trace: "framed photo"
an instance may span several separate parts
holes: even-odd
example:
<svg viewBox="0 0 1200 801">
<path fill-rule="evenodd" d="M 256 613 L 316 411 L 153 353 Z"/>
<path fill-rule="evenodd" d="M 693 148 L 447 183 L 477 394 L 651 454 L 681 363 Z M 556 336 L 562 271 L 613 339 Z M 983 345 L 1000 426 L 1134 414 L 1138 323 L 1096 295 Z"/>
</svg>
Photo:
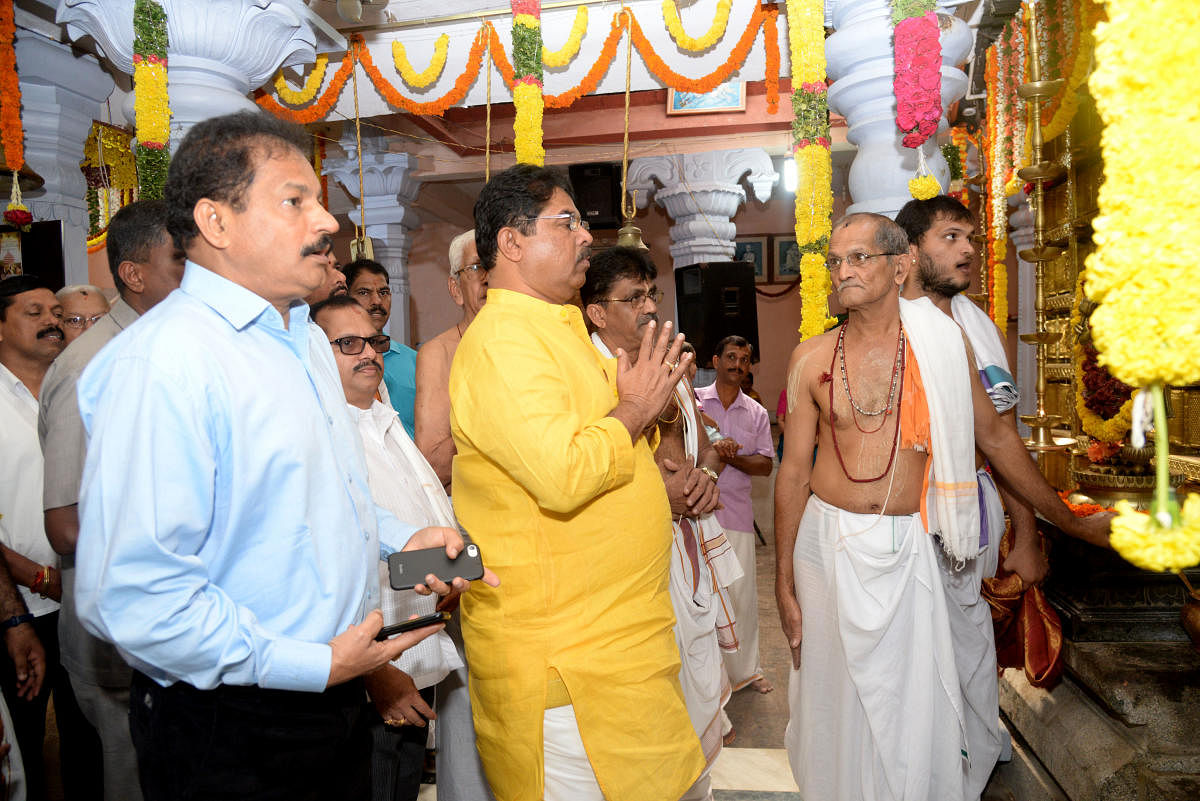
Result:
<svg viewBox="0 0 1200 801">
<path fill-rule="evenodd" d="M 734 261 L 753 263 L 754 269 L 755 283 L 771 283 L 769 259 L 770 254 L 769 237 L 765 236 L 740 236 L 735 239 Z"/>
<path fill-rule="evenodd" d="M 666 114 L 671 115 L 744 111 L 746 106 L 746 86 L 744 81 L 729 81 L 706 93 L 681 92 L 668 88 Z"/>
<path fill-rule="evenodd" d="M 785 283 L 793 281 L 800 273 L 800 262 L 801 256 L 795 236 L 771 236 L 774 262 L 774 277 L 776 282 Z"/>
</svg>

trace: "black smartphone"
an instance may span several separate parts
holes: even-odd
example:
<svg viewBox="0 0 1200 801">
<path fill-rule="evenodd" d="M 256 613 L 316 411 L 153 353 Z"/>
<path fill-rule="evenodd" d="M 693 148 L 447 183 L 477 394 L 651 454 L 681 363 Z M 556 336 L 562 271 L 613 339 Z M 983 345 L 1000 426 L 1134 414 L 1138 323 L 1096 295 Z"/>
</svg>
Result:
<svg viewBox="0 0 1200 801">
<path fill-rule="evenodd" d="M 473 543 L 467 543 L 458 556 L 452 560 L 446 555 L 444 547 L 394 552 L 389 555 L 388 562 L 390 585 L 395 590 L 407 590 L 424 583 L 426 576 L 432 574 L 447 584 L 456 576 L 469 580 L 482 578 L 484 569 L 479 547 Z"/>
<path fill-rule="evenodd" d="M 389 625 L 383 626 L 374 639 L 381 641 L 385 640 L 397 634 L 446 622 L 450 619 L 450 612 L 435 612 L 435 613 Z"/>
</svg>

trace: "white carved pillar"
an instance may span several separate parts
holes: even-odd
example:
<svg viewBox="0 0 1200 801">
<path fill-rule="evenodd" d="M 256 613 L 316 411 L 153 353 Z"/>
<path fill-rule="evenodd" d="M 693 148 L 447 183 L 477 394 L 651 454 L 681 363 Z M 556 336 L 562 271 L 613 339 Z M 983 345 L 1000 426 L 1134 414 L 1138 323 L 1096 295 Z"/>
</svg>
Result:
<svg viewBox="0 0 1200 801">
<path fill-rule="evenodd" d="M 766 202 L 779 176 L 765 150 L 748 148 L 690 154 L 636 158 L 630 164 L 627 180 L 628 190 L 637 192 L 637 205 L 644 208 L 653 194 L 656 203 L 665 209 L 675 223 L 669 230 L 674 268 L 710 261 L 727 261 L 733 258 L 736 225 L 730 220 L 747 196 L 739 182 L 745 175 L 760 202 Z"/>
<path fill-rule="evenodd" d="M 876 212 L 893 217 L 911 197 L 907 184 L 919 168 L 916 150 L 902 145 L 903 134 L 895 123 L 896 105 L 893 89 L 894 65 L 892 37 L 891 4 L 886 0 L 826 0 L 826 24 L 837 30 L 826 39 L 827 74 L 833 81 L 828 92 L 829 109 L 845 116 L 848 126 L 847 139 L 859 148 L 850 168 L 849 187 L 853 202 L 847 212 Z M 939 132 L 949 127 L 944 115 L 947 107 L 966 93 L 968 77 L 955 65 L 963 63 L 974 44 L 971 28 L 944 8 L 948 3 L 938 2 L 942 49 L 941 94 L 943 117 L 939 123 Z M 934 136 L 922 146 L 929 168 L 944 190 L 949 186 L 949 171 Z"/>
<path fill-rule="evenodd" d="M 1022 191 L 1009 198 L 1009 208 L 1008 223 L 1016 229 L 1009 232 L 1009 249 L 1013 251 L 1017 263 L 1018 299 L 1018 333 L 1028 333 L 1035 331 L 1035 302 L 1036 298 L 1035 265 L 1019 258 L 1019 252 L 1034 247 L 1034 220 L 1027 199 Z M 1018 414 L 1023 415 L 1034 415 L 1036 411 L 1036 388 L 1037 384 L 1036 345 L 1017 342 L 1017 380 L 1019 393 Z M 1030 437 L 1030 428 L 1018 419 L 1018 427 L 1022 437 Z"/>
<path fill-rule="evenodd" d="M 114 82 L 94 57 L 76 53 L 70 47 L 24 29 L 17 33 L 15 45 L 20 81 L 25 162 L 46 180 L 42 188 L 26 193 L 23 198 L 35 220 L 61 220 L 65 284 L 88 283 L 86 243 L 88 224 L 85 181 L 79 165 L 83 158 L 84 145 L 93 121 L 100 116 L 101 105 L 113 90 Z"/>
<path fill-rule="evenodd" d="M 411 243 L 411 232 L 421 224 L 412 207 L 422 182 L 414 176 L 417 165 L 416 158 L 406 153 L 389 153 L 385 137 L 370 137 L 363 140 L 362 201 L 348 216 L 355 225 L 362 225 L 365 216 L 365 233 L 371 240 L 375 260 L 387 267 L 392 295 L 391 315 L 386 329 L 389 335 L 405 344 L 411 344 L 410 329 L 410 289 L 407 264 Z M 354 137 L 342 138 L 341 143 L 348 154 L 346 158 L 330 158 L 325 161 L 324 173 L 334 177 L 358 204 L 359 194 L 358 164 Z"/>
<path fill-rule="evenodd" d="M 316 53 L 345 48 L 345 40 L 305 4 L 263 0 L 159 0 L 167 13 L 168 44 L 168 88 L 171 111 L 171 145 L 173 150 L 192 125 L 204 119 L 258 107 L 248 98 L 249 93 L 269 80 L 280 67 L 313 63 Z M 132 23 L 134 0 L 60 0 L 56 17 L 74 41 L 91 35 L 99 51 L 121 71 L 132 75 L 133 28 Z"/>
</svg>

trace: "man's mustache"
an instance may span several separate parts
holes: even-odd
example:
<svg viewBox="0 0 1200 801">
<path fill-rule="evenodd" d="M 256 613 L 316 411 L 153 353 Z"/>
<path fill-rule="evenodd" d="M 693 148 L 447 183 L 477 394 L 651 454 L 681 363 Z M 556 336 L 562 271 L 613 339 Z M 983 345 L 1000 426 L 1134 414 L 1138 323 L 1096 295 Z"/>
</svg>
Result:
<svg viewBox="0 0 1200 801">
<path fill-rule="evenodd" d="M 588 245 L 582 248 L 580 256 L 577 259 L 577 263 L 590 259 L 591 249 Z"/>
<path fill-rule="evenodd" d="M 365 370 L 369 367 L 373 366 L 380 372 L 384 371 L 381 361 L 377 359 L 369 359 L 367 360 L 363 360 L 354 366 L 353 371 L 358 372 Z"/>
<path fill-rule="evenodd" d="M 59 338 L 65 339 L 65 335 L 61 327 L 55 325 L 51 325 L 38 332 L 36 338 L 39 339 L 45 338 L 52 335 L 57 334 Z"/>
<path fill-rule="evenodd" d="M 641 328 L 652 321 L 657 324 L 659 321 L 659 316 L 655 313 L 647 313 L 639 316 L 637 324 L 637 328 Z"/>
<path fill-rule="evenodd" d="M 301 257 L 307 257 L 311 255 L 322 253 L 330 248 L 332 243 L 332 238 L 330 234 L 325 234 L 316 242 L 305 246 L 301 252 Z"/>
<path fill-rule="evenodd" d="M 385 316 L 389 313 L 381 304 L 373 304 L 367 307 L 367 311 L 369 315 L 376 315 Z"/>
</svg>

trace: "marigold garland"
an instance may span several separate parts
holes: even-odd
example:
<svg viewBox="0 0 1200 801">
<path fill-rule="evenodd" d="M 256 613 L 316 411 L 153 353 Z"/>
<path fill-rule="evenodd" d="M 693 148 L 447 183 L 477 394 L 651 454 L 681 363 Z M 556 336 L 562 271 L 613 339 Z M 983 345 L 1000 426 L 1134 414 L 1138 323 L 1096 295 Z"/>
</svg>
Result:
<svg viewBox="0 0 1200 801">
<path fill-rule="evenodd" d="M 1190 182 L 1200 171 L 1200 152 L 1194 147 L 1163 148 L 1154 131 L 1166 129 L 1177 142 L 1200 142 L 1200 111 L 1194 101 L 1194 77 L 1179 65 L 1200 64 L 1200 6 L 1190 0 L 1108 0 L 1109 20 L 1096 26 L 1096 69 L 1089 82 L 1102 121 L 1101 148 L 1106 177 L 1099 191 L 1099 213 L 1094 222 L 1097 250 L 1087 258 L 1086 292 L 1099 305 L 1090 319 L 1101 363 L 1117 378 L 1133 386 L 1145 386 L 1155 410 L 1156 490 L 1150 516 L 1139 515 L 1126 505 L 1113 521 L 1111 541 L 1123 558 L 1151 570 L 1177 570 L 1200 563 L 1200 496 L 1189 495 L 1180 512 L 1169 486 L 1169 449 L 1163 385 L 1200 382 L 1200 328 L 1196 324 L 1200 287 L 1194 279 L 1188 236 L 1181 234 L 1194 228 L 1200 206 Z M 1159 17 L 1172 20 L 1170 47 L 1145 21 Z M 1146 119 L 1155 119 L 1154 130 L 1147 130 Z"/>
<path fill-rule="evenodd" d="M 1007 58 L 1007 46 L 1002 36 L 987 52 L 985 58 L 985 77 L 988 88 L 986 105 L 987 123 L 984 133 L 983 146 L 987 194 L 983 206 L 986 218 L 987 249 L 984 255 L 987 267 L 990 313 L 993 321 L 1004 334 L 1007 329 L 1007 283 L 1006 268 L 1007 204 L 1005 186 L 1011 148 L 1007 138 L 1009 129 L 1005 124 L 1007 91 L 1001 86 L 1001 77 Z"/>
<path fill-rule="evenodd" d="M 540 0 L 512 0 L 511 6 L 514 16 L 512 29 L 514 86 L 512 91 L 515 112 L 514 129 L 515 137 L 514 146 L 517 163 L 543 165 L 545 157 L 542 122 L 544 103 L 542 95 L 543 63 L 540 21 Z"/>
<path fill-rule="evenodd" d="M 282 100 L 290 105 L 303 105 L 309 102 L 315 97 L 323 82 L 328 63 L 328 54 L 318 54 L 313 68 L 300 90 L 293 90 L 288 84 L 284 75 L 282 68 L 278 71 L 274 81 L 274 86 L 278 95 Z"/>
<path fill-rule="evenodd" d="M 447 108 L 461 102 L 478 75 L 490 24 L 486 23 L 477 33 L 468 56 L 466 68 L 449 91 L 440 98 L 426 102 L 415 102 L 400 94 L 383 76 L 373 61 L 370 52 L 359 37 L 355 42 L 355 54 L 365 73 L 386 102 L 411 114 L 428 115 L 442 115 Z"/>
<path fill-rule="evenodd" d="M 21 95 L 14 44 L 15 24 L 13 0 L 0 0 L 0 142 L 3 146 L 6 164 L 14 171 L 18 171 L 24 164 L 23 138 L 24 134 L 20 115 Z"/>
<path fill-rule="evenodd" d="M 678 47 L 686 51 L 699 53 L 713 46 L 724 35 L 728 22 L 733 0 L 718 0 L 714 19 L 707 32 L 699 38 L 689 37 L 682 26 L 675 0 L 663 0 L 662 9 L 665 24 L 668 31 Z"/>
<path fill-rule="evenodd" d="M 304 109 L 289 109 L 279 104 L 270 95 L 260 94 L 256 97 L 256 103 L 276 116 L 300 124 L 310 124 L 324 119 L 332 108 L 349 78 L 356 62 L 355 56 L 358 40 L 351 38 L 350 48 L 341 61 L 338 69 L 324 91 L 314 104 Z"/>
<path fill-rule="evenodd" d="M 697 79 L 690 79 L 670 69 L 656 53 L 653 45 L 645 36 L 636 18 L 630 15 L 633 42 L 650 72 L 666 85 L 676 90 L 703 94 L 711 91 L 727 80 L 731 74 L 743 64 L 762 24 L 765 16 L 764 8 L 760 5 L 755 7 L 749 23 L 725 62 L 715 70 L 707 75 Z"/>
<path fill-rule="evenodd" d="M 798 249 L 801 253 L 800 272 L 801 316 L 799 331 L 802 340 L 821 334 L 837 321 L 829 315 L 828 298 L 832 291 L 830 275 L 825 263 L 831 231 L 832 193 L 832 168 L 827 98 L 823 6 L 808 0 L 786 0 L 792 75 L 793 133 L 793 155 L 797 177 L 795 200 L 795 231 Z"/>
<path fill-rule="evenodd" d="M 138 141 L 135 155 L 139 178 L 139 197 L 143 199 L 162 198 L 170 156 L 168 148 L 170 131 L 169 124 L 171 113 L 169 107 L 167 60 L 168 40 L 166 11 L 156 0 L 135 0 L 133 22 L 135 34 L 134 51 L 135 128 Z"/>
<path fill-rule="evenodd" d="M 582 5 L 577 7 L 573 24 L 566 41 L 560 49 L 553 51 L 547 51 L 543 45 L 542 58 L 544 66 L 556 68 L 565 66 L 576 57 L 587 29 L 588 23 L 588 13 L 587 6 Z"/>
<path fill-rule="evenodd" d="M 610 66 L 615 57 L 618 45 L 627 26 L 625 15 L 617 13 L 613 18 L 608 35 L 604 41 L 599 58 L 577 86 L 557 95 L 544 95 L 545 108 L 567 108 L 580 97 L 595 92 L 599 82 Z"/>
<path fill-rule="evenodd" d="M 779 102 L 778 93 L 780 70 L 780 58 L 778 42 L 778 6 L 773 4 L 766 8 L 763 24 L 765 59 L 765 83 L 768 113 L 773 115 L 778 113 Z"/>
<path fill-rule="evenodd" d="M 405 46 L 396 39 L 392 44 L 393 62 L 398 72 L 405 83 L 417 89 L 426 88 L 439 78 L 445 66 L 448 51 L 449 39 L 448 34 L 443 33 L 434 42 L 434 52 L 429 65 L 424 71 L 417 73 L 413 68 L 407 57 Z"/>
</svg>

